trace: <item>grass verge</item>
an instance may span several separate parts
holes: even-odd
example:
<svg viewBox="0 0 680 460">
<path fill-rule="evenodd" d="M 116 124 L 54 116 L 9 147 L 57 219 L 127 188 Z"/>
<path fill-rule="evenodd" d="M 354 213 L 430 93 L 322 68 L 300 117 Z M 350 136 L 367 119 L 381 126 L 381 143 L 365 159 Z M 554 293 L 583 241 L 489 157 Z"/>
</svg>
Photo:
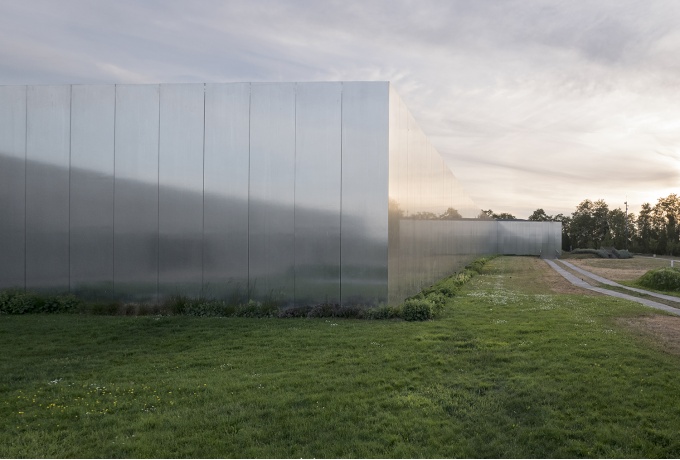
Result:
<svg viewBox="0 0 680 460">
<path fill-rule="evenodd" d="M 650 311 L 633 303 L 609 297 L 553 294 L 542 288 L 541 278 L 524 276 L 532 259 L 503 257 L 492 260 L 448 302 L 440 320 L 424 322 L 379 322 L 348 319 L 294 318 L 284 321 L 273 318 L 114 317 L 71 315 L 2 316 L 0 331 L 0 457 L 638 457 L 680 457 L 678 378 L 680 357 L 665 352 L 656 344 L 630 332 L 618 319 L 648 315 Z"/>
</svg>

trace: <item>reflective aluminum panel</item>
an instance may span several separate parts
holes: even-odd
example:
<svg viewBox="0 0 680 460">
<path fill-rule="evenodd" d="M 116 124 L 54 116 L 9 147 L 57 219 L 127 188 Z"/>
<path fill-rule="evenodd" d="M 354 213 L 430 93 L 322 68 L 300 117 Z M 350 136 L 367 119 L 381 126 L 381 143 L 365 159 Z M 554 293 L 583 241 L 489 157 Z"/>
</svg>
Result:
<svg viewBox="0 0 680 460">
<path fill-rule="evenodd" d="M 398 303 L 408 296 L 416 293 L 424 287 L 462 268 L 472 259 L 489 250 L 489 244 L 483 244 L 491 235 L 476 228 L 475 222 L 459 220 L 467 214 L 468 198 L 435 148 L 429 141 L 395 91 L 390 87 L 389 182 L 390 212 L 389 225 L 389 303 Z M 494 239 L 493 248 L 497 246 Z"/>
<path fill-rule="evenodd" d="M 115 186 L 114 209 L 114 288 L 117 297 L 138 301 L 156 299 L 158 291 L 158 168 L 159 116 L 159 85 L 116 85 L 115 135 Z"/>
<path fill-rule="evenodd" d="M 255 299 L 271 298 L 284 303 L 292 303 L 294 299 L 294 198 L 295 172 L 295 85 L 291 83 L 266 84 L 252 83 L 251 89 L 249 213 L 249 289 Z"/>
<path fill-rule="evenodd" d="M 296 106 L 295 198 L 295 300 L 298 305 L 319 302 L 340 303 L 340 226 L 341 192 L 341 103 L 342 85 L 338 83 L 306 83 L 297 85 Z"/>
<path fill-rule="evenodd" d="M 341 295 L 343 304 L 374 304 L 387 301 L 388 229 L 388 145 L 389 141 L 388 94 L 388 84 L 384 82 L 352 82 L 343 84 L 342 109 L 342 206 L 341 229 Z"/>
<path fill-rule="evenodd" d="M 70 227 L 70 279 L 71 291 L 80 297 L 88 299 L 111 298 L 113 293 L 113 220 L 114 190 L 114 131 L 115 87 L 111 85 L 73 85 L 72 90 L 71 115 Z"/>
<path fill-rule="evenodd" d="M 205 295 L 237 301 L 247 301 L 248 275 L 248 211 L 250 84 L 246 83 L 229 84 L 206 84 L 205 131 L 204 210 L 203 279 Z"/>
<path fill-rule="evenodd" d="M 125 300 L 151 300 L 171 294 L 202 295 L 238 300 L 271 299 L 283 304 L 333 302 L 371 304 L 400 301 L 479 256 L 492 253 L 532 254 L 550 258 L 560 253 L 561 223 L 476 220 L 480 212 L 388 82 L 354 83 L 311 83 L 0 87 L 0 209 L 4 218 L 0 223 L 0 287 L 25 283 L 29 289 L 66 290 L 101 298 L 111 293 Z"/>
<path fill-rule="evenodd" d="M 0 289 L 10 287 L 25 288 L 25 180 L 26 148 L 26 86 L 0 86 Z"/>
<path fill-rule="evenodd" d="M 28 86 L 27 91 L 26 178 L 26 286 L 30 289 L 58 291 L 69 291 L 69 177 L 70 143 L 70 110 L 71 86 Z"/>
<path fill-rule="evenodd" d="M 202 282 L 203 193 L 204 84 L 160 85 L 159 181 L 159 292 L 161 296 L 181 293 L 185 295 L 194 296 L 201 294 Z"/>
</svg>

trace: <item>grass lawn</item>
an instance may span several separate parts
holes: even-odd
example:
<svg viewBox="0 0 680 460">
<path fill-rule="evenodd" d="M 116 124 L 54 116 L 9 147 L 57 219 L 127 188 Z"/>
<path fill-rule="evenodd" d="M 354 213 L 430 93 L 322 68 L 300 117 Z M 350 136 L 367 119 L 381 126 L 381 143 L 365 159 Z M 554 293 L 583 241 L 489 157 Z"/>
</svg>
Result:
<svg viewBox="0 0 680 460">
<path fill-rule="evenodd" d="M 0 457 L 598 457 L 680 457 L 680 358 L 649 338 L 628 329 L 622 319 L 658 313 L 637 304 L 610 297 L 552 292 L 547 265 L 534 258 L 500 257 L 487 264 L 485 274 L 474 278 L 448 306 L 443 318 L 427 322 L 320 319 L 268 319 L 164 317 L 106 317 L 71 315 L 0 316 Z"/>
<path fill-rule="evenodd" d="M 617 282 L 627 281 L 631 281 L 635 280 L 650 270 L 666 267 L 670 267 L 670 259 L 660 257 L 656 258 L 637 256 L 630 259 L 603 259 L 597 258 L 575 259 L 568 258 L 567 260 L 573 264 L 599 275 Z"/>
</svg>

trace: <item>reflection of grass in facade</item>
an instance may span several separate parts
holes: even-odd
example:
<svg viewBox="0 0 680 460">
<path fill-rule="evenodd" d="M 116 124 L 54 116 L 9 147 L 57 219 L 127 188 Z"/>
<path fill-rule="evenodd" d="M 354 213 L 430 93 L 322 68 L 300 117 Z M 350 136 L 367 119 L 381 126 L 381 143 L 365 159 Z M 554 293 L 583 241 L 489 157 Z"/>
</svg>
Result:
<svg viewBox="0 0 680 460">
<path fill-rule="evenodd" d="M 678 359 L 633 336 L 615 322 L 615 317 L 645 314 L 644 308 L 621 300 L 602 297 L 551 294 L 522 276 L 524 258 L 498 258 L 455 297 L 440 320 L 420 323 L 331 319 L 276 319 L 160 317 L 4 316 L 0 329 L 0 457 L 180 457 L 420 457 L 630 457 L 680 456 L 676 427 L 680 406 L 675 393 Z"/>
</svg>

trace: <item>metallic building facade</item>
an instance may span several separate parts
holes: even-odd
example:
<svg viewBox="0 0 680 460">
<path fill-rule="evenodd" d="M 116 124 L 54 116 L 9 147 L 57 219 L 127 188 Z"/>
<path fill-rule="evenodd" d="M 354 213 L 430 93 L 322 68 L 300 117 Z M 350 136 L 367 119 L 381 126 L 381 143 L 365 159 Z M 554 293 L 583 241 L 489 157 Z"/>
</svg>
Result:
<svg viewBox="0 0 680 460">
<path fill-rule="evenodd" d="M 232 299 L 274 299 L 283 304 L 396 302 L 457 269 L 480 254 L 509 253 L 553 256 L 560 247 L 560 223 L 499 222 L 476 220 L 479 212 L 388 82 L 321 82 L 317 83 L 264 83 L 113 85 L 0 86 L 0 287 L 75 293 L 84 297 L 152 301 L 174 294 Z"/>
</svg>

